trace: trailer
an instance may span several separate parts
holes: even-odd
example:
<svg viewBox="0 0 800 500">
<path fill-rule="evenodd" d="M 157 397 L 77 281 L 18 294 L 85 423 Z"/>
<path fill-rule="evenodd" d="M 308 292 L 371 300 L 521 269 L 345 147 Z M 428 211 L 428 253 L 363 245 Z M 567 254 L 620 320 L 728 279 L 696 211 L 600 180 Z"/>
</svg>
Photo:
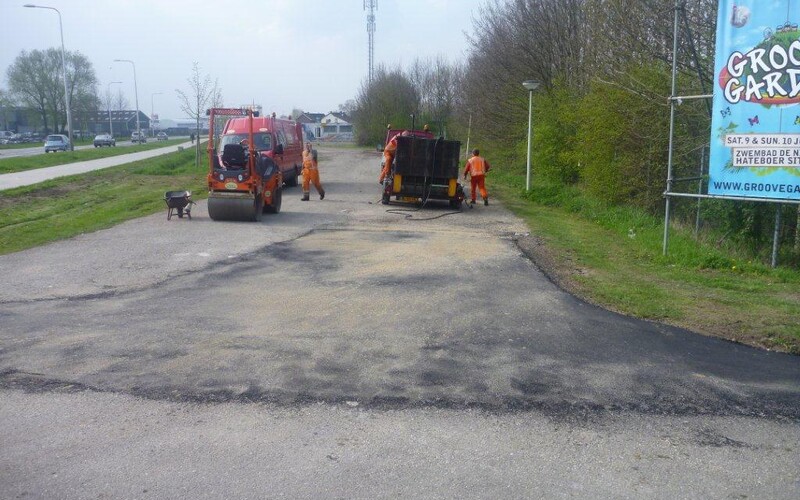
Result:
<svg viewBox="0 0 800 500">
<path fill-rule="evenodd" d="M 426 137 L 413 134 L 408 136 L 397 136 L 397 147 L 391 172 L 385 179 L 382 200 L 382 204 L 389 204 L 393 197 L 396 201 L 412 203 L 426 203 L 430 200 L 447 201 L 452 208 L 460 209 L 464 200 L 463 186 L 458 182 L 459 172 L 460 142 L 441 138 Z"/>
</svg>

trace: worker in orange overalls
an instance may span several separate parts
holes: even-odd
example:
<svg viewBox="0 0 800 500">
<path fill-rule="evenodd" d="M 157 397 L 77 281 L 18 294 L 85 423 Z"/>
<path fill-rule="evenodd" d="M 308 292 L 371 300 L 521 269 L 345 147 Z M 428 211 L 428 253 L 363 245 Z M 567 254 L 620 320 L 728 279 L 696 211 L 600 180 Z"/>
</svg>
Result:
<svg viewBox="0 0 800 500">
<path fill-rule="evenodd" d="M 488 206 L 488 194 L 485 185 L 485 175 L 491 168 L 488 161 L 481 157 L 478 148 L 472 151 L 472 157 L 466 162 L 466 166 L 463 175 L 464 180 L 470 173 L 471 191 L 471 200 L 470 205 L 475 205 L 477 191 L 479 188 L 484 205 Z"/>
<path fill-rule="evenodd" d="M 317 151 L 312 149 L 312 144 L 308 141 L 302 155 L 303 165 L 302 175 L 303 177 L 303 194 L 302 201 L 309 201 L 310 191 L 310 185 L 312 182 L 319 194 L 321 201 L 325 196 L 325 192 L 321 185 L 318 168 Z"/>
<path fill-rule="evenodd" d="M 392 165 L 397 147 L 397 138 L 400 136 L 406 137 L 412 134 L 406 130 L 399 134 L 396 134 L 387 144 L 384 149 L 384 158 L 381 172 L 379 178 L 379 183 L 382 184 L 391 171 Z"/>
</svg>

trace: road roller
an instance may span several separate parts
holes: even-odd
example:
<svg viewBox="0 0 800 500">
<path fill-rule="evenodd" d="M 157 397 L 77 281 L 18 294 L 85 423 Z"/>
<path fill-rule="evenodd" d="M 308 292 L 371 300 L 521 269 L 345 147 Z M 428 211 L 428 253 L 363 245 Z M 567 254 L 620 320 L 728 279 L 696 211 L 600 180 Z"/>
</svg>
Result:
<svg viewBox="0 0 800 500">
<path fill-rule="evenodd" d="M 263 213 L 279 213 L 281 206 L 283 177 L 280 170 L 265 148 L 259 148 L 260 144 L 270 142 L 262 137 L 263 133 L 253 130 L 253 118 L 258 114 L 251 109 L 241 108 L 212 108 L 207 111 L 209 118 L 209 138 L 207 148 L 209 163 L 209 173 L 207 179 L 209 193 L 208 200 L 208 213 L 212 220 L 246 221 L 261 221 Z M 215 135 L 215 118 L 228 117 L 228 121 L 237 118 L 247 117 L 245 130 L 235 130 L 226 126 L 224 134 L 217 143 Z"/>
</svg>

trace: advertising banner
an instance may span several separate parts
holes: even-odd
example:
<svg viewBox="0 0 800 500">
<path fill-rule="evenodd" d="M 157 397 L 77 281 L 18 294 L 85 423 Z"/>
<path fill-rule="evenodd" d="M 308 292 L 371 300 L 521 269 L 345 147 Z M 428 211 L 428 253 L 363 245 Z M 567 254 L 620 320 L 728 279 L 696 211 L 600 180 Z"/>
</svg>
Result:
<svg viewBox="0 0 800 500">
<path fill-rule="evenodd" d="M 755 198 L 800 200 L 800 31 L 797 24 L 800 19 L 800 0 L 720 0 L 718 10 L 713 108 L 708 194 L 739 196 Z"/>
</svg>

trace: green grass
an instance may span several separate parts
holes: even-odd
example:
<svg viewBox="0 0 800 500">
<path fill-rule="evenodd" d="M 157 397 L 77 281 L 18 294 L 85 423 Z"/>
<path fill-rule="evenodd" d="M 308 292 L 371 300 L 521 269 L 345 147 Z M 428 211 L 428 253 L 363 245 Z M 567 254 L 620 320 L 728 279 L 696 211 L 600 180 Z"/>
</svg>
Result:
<svg viewBox="0 0 800 500">
<path fill-rule="evenodd" d="M 184 138 L 158 142 L 149 142 L 142 145 L 93 148 L 67 152 L 45 153 L 29 156 L 0 159 L 0 174 L 11 173 L 59 165 L 110 157 L 176 145 L 185 142 Z"/>
<path fill-rule="evenodd" d="M 530 194 L 524 193 L 524 177 L 498 169 L 491 174 L 491 187 L 508 207 L 527 222 L 534 234 L 546 242 L 548 258 L 553 268 L 549 270 L 564 287 L 594 303 L 632 316 L 664 322 L 703 333 L 753 345 L 800 354 L 800 270 L 784 268 L 774 269 L 741 255 L 733 255 L 693 239 L 691 232 L 678 227 L 671 228 L 669 254 L 662 256 L 663 220 L 633 208 L 606 206 L 587 197 L 579 188 L 547 185 L 535 181 Z"/>
<path fill-rule="evenodd" d="M 165 191 L 184 189 L 192 190 L 194 200 L 205 197 L 207 192 L 205 184 L 206 168 L 194 168 L 194 150 L 186 150 L 132 163 L 115 168 L 55 179 L 38 184 L 0 192 L 0 254 L 15 252 L 57 240 L 109 227 L 127 220 L 167 210 L 163 198 Z"/>
</svg>

